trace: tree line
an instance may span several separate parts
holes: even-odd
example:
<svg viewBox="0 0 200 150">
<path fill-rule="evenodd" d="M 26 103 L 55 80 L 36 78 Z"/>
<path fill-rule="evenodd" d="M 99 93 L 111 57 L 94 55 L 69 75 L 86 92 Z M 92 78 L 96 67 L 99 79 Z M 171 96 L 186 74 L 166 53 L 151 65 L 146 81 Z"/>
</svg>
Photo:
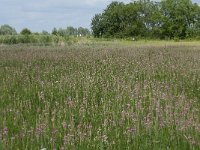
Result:
<svg viewBox="0 0 200 150">
<path fill-rule="evenodd" d="M 65 37 L 66 36 L 89 36 L 91 34 L 89 29 L 81 27 L 77 28 L 75 28 L 71 26 L 70 26 L 66 28 L 53 28 L 52 32 L 50 34 L 49 32 L 44 30 L 40 33 L 36 32 L 31 32 L 31 30 L 27 28 L 21 29 L 23 30 L 19 33 L 22 35 L 32 35 L 30 34 L 38 35 L 42 34 L 43 35 L 53 35 Z M 18 34 L 16 30 L 14 29 L 16 28 L 14 28 L 9 25 L 5 24 L 6 25 L 1 25 L 0 28 L 0 35 L 16 35 Z"/>
<path fill-rule="evenodd" d="M 94 37 L 113 37 L 117 38 L 136 37 L 146 38 L 165 39 L 173 39 L 177 38 L 179 39 L 192 38 L 196 38 L 200 37 L 200 6 L 196 3 L 194 3 L 190 0 L 161 0 L 160 2 L 148 0 L 136 0 L 138 1 L 133 1 L 127 4 L 120 2 L 115 1 L 109 4 L 105 10 L 101 13 L 94 16 L 91 23 L 91 27 Z"/>
<path fill-rule="evenodd" d="M 86 28 L 81 27 L 77 28 L 72 27 L 62 28 L 54 28 L 51 33 L 48 32 L 44 30 L 41 32 L 32 32 L 30 29 L 26 28 L 22 29 L 20 33 L 16 33 L 18 32 L 14 28 L 10 26 L 5 24 L 0 26 L 0 44 L 17 44 L 24 43 L 44 45 L 61 45 L 65 44 L 69 45 L 77 42 L 76 38 L 73 37 L 87 37 L 91 35 L 90 31 Z"/>
<path fill-rule="evenodd" d="M 53 35 L 68 36 L 89 36 L 90 34 L 90 30 L 86 28 L 81 27 L 77 28 L 75 28 L 71 26 L 70 26 L 65 29 L 61 28 L 57 29 L 55 27 L 52 32 Z"/>
</svg>

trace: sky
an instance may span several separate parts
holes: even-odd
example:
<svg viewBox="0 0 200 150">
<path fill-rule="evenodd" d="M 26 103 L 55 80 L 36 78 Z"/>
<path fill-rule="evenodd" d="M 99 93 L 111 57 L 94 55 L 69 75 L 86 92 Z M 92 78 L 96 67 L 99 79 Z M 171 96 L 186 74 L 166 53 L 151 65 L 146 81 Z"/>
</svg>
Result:
<svg viewBox="0 0 200 150">
<path fill-rule="evenodd" d="M 68 26 L 90 28 L 91 19 L 95 14 L 100 13 L 106 8 L 106 6 L 112 2 L 112 0 L 0 0 L 0 25 L 8 24 L 15 28 L 19 32 L 25 27 L 29 28 L 33 32 L 40 32 L 44 30 L 51 32 L 54 27 L 59 28 L 59 27 L 64 28 Z M 122 2 L 127 3 L 132 0 L 119 0 Z M 200 0 L 192 0 L 195 2 L 200 3 Z"/>
</svg>

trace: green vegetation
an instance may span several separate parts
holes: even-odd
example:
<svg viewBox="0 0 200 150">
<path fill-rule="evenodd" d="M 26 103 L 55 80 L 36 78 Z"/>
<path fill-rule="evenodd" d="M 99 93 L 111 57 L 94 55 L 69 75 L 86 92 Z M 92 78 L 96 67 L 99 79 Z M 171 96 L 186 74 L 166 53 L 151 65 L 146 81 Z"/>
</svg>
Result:
<svg viewBox="0 0 200 150">
<path fill-rule="evenodd" d="M 30 35 L 31 33 L 31 31 L 27 28 L 23 28 L 25 29 L 21 29 L 23 30 L 19 33 L 22 35 Z"/>
<path fill-rule="evenodd" d="M 27 44 L 27 43 L 37 45 L 70 45 L 77 42 L 81 38 L 79 37 L 88 38 L 90 37 L 90 31 L 86 28 L 80 27 L 78 28 L 68 27 L 65 29 L 60 28 L 58 29 L 54 28 L 52 31 L 52 34 L 51 34 L 44 30 L 40 33 L 36 32 L 37 33 L 32 33 L 30 29 L 26 28 L 22 29 L 23 30 L 19 33 L 21 34 L 17 34 L 16 30 L 8 25 L 4 25 L 0 27 L 0 44 L 18 44 L 22 43 Z"/>
<path fill-rule="evenodd" d="M 0 36 L 0 44 L 11 44 L 9 45 L 16 44 L 26 44 L 43 45 L 70 45 L 77 42 L 78 39 L 77 38 L 69 37 L 65 37 L 50 35 L 38 34 L 40 35 L 30 35 L 27 34 L 23 35 L 10 35 L 4 36 L 6 35 Z"/>
<path fill-rule="evenodd" d="M 113 2 L 100 14 L 96 14 L 92 20 L 91 26 L 93 35 L 99 38 L 92 38 L 89 30 L 81 27 L 54 28 L 51 33 L 44 30 L 40 33 L 35 33 L 25 27 L 19 34 L 13 27 L 6 25 L 0 25 L 0 150 L 47 150 L 56 149 L 61 150 L 74 149 L 101 150 L 105 149 L 118 150 L 126 149 L 131 150 L 167 149 L 178 150 L 200 150 L 200 144 L 200 43 L 194 39 L 200 40 L 200 7 L 189 0 L 162 0 L 158 2 L 147 0 L 138 0 L 128 4 Z"/>
<path fill-rule="evenodd" d="M 75 28 L 70 26 L 65 29 L 60 28 L 58 29 L 54 28 L 52 31 L 53 36 L 54 35 L 65 36 L 74 36 L 76 37 L 79 36 L 77 37 L 82 36 L 90 36 L 90 31 L 86 28 L 81 27 L 77 28 Z"/>
<path fill-rule="evenodd" d="M 84 42 L 65 47 L 18 45 L 0 45 L 0 52 L 0 143 L 0 149 L 20 149 L 36 150 L 46 148 L 47 150 L 54 149 L 58 149 L 62 150 L 67 149 L 112 149 L 116 150 L 127 149 L 143 150 L 156 149 L 200 149 L 200 69 L 200 46 L 198 43 L 176 42 L 135 42 L 132 45 L 130 42 L 90 41 L 90 43 Z"/>
<path fill-rule="evenodd" d="M 15 29 L 8 25 L 3 25 L 1 26 L 0 27 L 0 35 L 16 35 L 17 33 Z"/>
<path fill-rule="evenodd" d="M 109 37 L 113 38 L 114 37 L 119 38 L 136 37 L 150 39 L 175 39 L 196 38 L 200 38 L 200 7 L 197 3 L 192 3 L 192 0 L 162 0 L 159 2 L 147 0 L 139 0 L 126 4 L 119 2 L 113 2 L 109 5 L 107 7 L 101 14 L 96 14 L 92 20 L 91 24 L 93 33 L 95 37 Z"/>
</svg>

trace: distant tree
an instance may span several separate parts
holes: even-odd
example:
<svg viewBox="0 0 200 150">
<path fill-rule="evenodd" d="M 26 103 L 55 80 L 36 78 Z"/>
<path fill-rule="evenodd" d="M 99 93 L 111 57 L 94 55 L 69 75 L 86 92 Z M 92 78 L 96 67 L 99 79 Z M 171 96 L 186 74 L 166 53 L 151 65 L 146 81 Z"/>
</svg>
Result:
<svg viewBox="0 0 200 150">
<path fill-rule="evenodd" d="M 35 32 L 30 34 L 39 35 L 41 34 L 38 32 Z"/>
<path fill-rule="evenodd" d="M 17 34 L 16 30 L 12 27 L 8 25 L 4 25 L 0 26 L 0 35 L 13 35 Z"/>
<path fill-rule="evenodd" d="M 76 30 L 78 30 L 78 35 L 85 36 L 90 35 L 90 31 L 86 28 L 80 27 Z"/>
<path fill-rule="evenodd" d="M 54 27 L 52 31 L 52 35 L 57 35 L 58 33 L 57 29 Z"/>
<path fill-rule="evenodd" d="M 85 36 L 90 35 L 90 31 L 86 28 L 80 27 L 78 29 L 71 26 L 68 27 L 63 29 L 63 28 L 56 29 L 55 27 L 52 31 L 53 36 L 54 35 L 63 36 L 63 37 L 68 36 L 76 36 L 82 34 L 80 35 Z"/>
<path fill-rule="evenodd" d="M 26 28 L 22 29 L 22 31 L 20 33 L 20 34 L 25 35 L 30 35 L 31 33 L 31 31 L 27 28 Z"/>
<path fill-rule="evenodd" d="M 66 36 L 66 30 L 61 28 L 60 27 L 57 31 L 57 35 L 62 36 Z"/>
<path fill-rule="evenodd" d="M 79 33 L 77 33 L 77 29 L 71 26 L 69 26 L 68 28 L 67 26 L 66 33 L 67 35 L 71 36 L 75 36 Z"/>
<path fill-rule="evenodd" d="M 42 32 L 43 35 L 49 35 L 48 31 L 44 30 Z"/>
<path fill-rule="evenodd" d="M 84 28 L 84 36 L 90 36 L 91 34 L 90 30 L 86 28 Z"/>
</svg>

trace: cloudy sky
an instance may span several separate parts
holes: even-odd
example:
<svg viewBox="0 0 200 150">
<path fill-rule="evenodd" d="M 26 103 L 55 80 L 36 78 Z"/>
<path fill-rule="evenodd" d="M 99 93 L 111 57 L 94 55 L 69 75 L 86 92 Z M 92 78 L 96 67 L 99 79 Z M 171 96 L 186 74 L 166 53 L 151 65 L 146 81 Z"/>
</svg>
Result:
<svg viewBox="0 0 200 150">
<path fill-rule="evenodd" d="M 51 31 L 53 27 L 61 27 L 66 28 L 64 27 L 71 26 L 78 27 L 80 26 L 90 28 L 90 23 L 92 18 L 96 13 L 100 13 L 112 0 L 0 0 L 0 25 L 8 24 L 16 28 L 17 31 L 19 32 L 22 28 L 27 27 L 35 32 L 39 32 L 43 30 Z M 126 3 L 132 0 L 119 0 Z M 200 0 L 193 0 L 196 2 L 200 2 Z"/>
</svg>

